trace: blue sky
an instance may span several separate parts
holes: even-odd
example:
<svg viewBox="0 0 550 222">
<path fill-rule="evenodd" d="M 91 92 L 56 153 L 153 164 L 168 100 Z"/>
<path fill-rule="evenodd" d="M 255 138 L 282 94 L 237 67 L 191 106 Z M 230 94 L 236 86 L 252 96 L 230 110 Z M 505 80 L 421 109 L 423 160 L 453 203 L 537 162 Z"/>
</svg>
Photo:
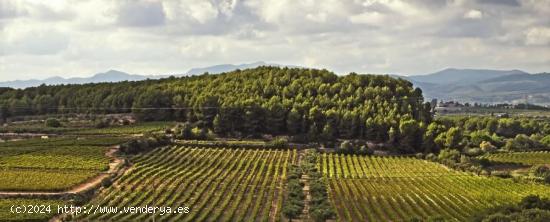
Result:
<svg viewBox="0 0 550 222">
<path fill-rule="evenodd" d="M 167 74 L 182 73 L 191 68 L 226 63 L 238 64 L 259 61 L 329 69 L 339 73 L 357 72 L 364 73 L 420 74 L 434 72 L 448 67 L 467 68 L 520 69 L 530 72 L 550 72 L 550 1 L 542 0 L 312 0 L 257 0 L 251 1 L 229 0 L 175 0 L 167 1 L 145 0 L 126 1 L 76 0 L 0 0 L 0 81 L 58 76 L 67 77 L 87 76 L 112 69 L 138 74 Z"/>
</svg>

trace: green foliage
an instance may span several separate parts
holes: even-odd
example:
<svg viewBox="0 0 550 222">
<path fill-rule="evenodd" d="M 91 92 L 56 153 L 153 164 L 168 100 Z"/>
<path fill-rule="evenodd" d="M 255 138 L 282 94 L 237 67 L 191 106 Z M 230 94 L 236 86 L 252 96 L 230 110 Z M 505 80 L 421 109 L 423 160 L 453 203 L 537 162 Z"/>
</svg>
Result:
<svg viewBox="0 0 550 222">
<path fill-rule="evenodd" d="M 265 134 L 294 136 L 320 142 L 338 139 L 362 139 L 386 142 L 389 138 L 388 132 L 391 127 L 398 130 L 401 119 L 408 119 L 418 122 L 428 123 L 432 120 L 429 105 L 423 103 L 422 92 L 406 80 L 377 75 L 359 75 L 354 73 L 344 76 L 339 76 L 326 70 L 295 68 L 261 67 L 255 69 L 239 70 L 217 75 L 207 75 L 132 82 L 88 84 L 80 85 L 46 86 L 1 91 L 0 104 L 2 116 L 13 116 L 63 112 L 86 113 L 134 113 L 138 119 L 147 121 L 172 120 L 191 123 L 202 129 L 213 130 L 216 134 L 233 136 L 256 137 Z M 48 109 L 51 107 L 64 107 L 64 110 Z"/>
<path fill-rule="evenodd" d="M 510 222 L 514 221 L 537 222 L 543 222 L 550 221 L 550 200 L 546 198 L 541 198 L 538 196 L 530 195 L 523 198 L 518 204 L 512 205 L 506 205 L 490 209 L 480 214 L 476 215 L 472 218 L 472 221 L 481 222 Z"/>
<path fill-rule="evenodd" d="M 417 150 L 421 150 L 422 142 L 422 137 L 423 133 L 421 128 L 418 122 L 413 120 L 401 120 L 399 127 L 399 148 L 401 152 L 406 153 L 412 153 Z"/>
<path fill-rule="evenodd" d="M 121 151 L 126 154 L 136 154 L 142 152 L 146 152 L 156 148 L 168 145 L 171 143 L 170 138 L 162 135 L 160 136 L 151 136 L 143 138 L 137 139 L 133 139 L 121 145 L 120 148 Z"/>
<path fill-rule="evenodd" d="M 530 172 L 533 176 L 538 177 L 543 177 L 550 173 L 550 168 L 548 166 L 544 165 L 536 165 L 532 167 L 531 166 Z M 550 160 L 549 161 L 550 163 Z"/>
<path fill-rule="evenodd" d="M 304 200 L 305 202 L 305 195 L 303 191 L 304 184 L 300 182 L 300 179 L 302 174 L 302 170 L 299 166 L 293 165 L 289 165 L 287 179 L 286 190 L 286 194 L 283 206 L 282 212 L 285 217 L 291 220 L 297 218 L 302 212 L 305 205 Z"/>
<path fill-rule="evenodd" d="M 528 151 L 544 149 L 544 145 L 542 144 L 538 141 L 534 139 L 523 134 L 519 134 L 513 139 L 509 139 L 506 143 L 504 147 L 505 150 L 512 151 Z"/>
<path fill-rule="evenodd" d="M 45 126 L 48 127 L 57 128 L 62 126 L 61 122 L 57 119 L 53 118 L 50 118 L 45 121 Z"/>
<path fill-rule="evenodd" d="M 490 160 L 494 162 L 508 163 L 512 163 L 528 165 L 535 165 L 550 164 L 550 152 L 546 151 L 539 151 L 535 152 L 526 152 L 504 153 L 499 153 L 487 154 L 482 157 Z"/>
<path fill-rule="evenodd" d="M 446 163 L 456 163 L 460 162 L 460 158 L 461 156 L 459 151 L 458 150 L 450 149 L 445 149 L 441 150 L 438 156 L 439 161 Z"/>
<path fill-rule="evenodd" d="M 266 146 L 266 147 L 278 149 L 282 149 L 289 148 L 288 139 L 287 139 L 283 137 L 277 137 L 267 143 Z"/>
<path fill-rule="evenodd" d="M 539 141 L 548 148 L 550 148 L 550 135 L 548 135 L 546 136 Z"/>
</svg>

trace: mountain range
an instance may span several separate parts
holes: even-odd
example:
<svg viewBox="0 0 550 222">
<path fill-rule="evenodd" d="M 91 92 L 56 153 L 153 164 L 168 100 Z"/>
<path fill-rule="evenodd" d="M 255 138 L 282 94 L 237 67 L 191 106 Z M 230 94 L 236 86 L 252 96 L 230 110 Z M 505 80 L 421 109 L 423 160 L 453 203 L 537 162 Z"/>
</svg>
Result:
<svg viewBox="0 0 550 222">
<path fill-rule="evenodd" d="M 408 76 L 397 76 L 411 81 L 416 86 L 422 89 L 424 96 L 428 99 L 434 99 L 475 103 L 522 103 L 526 102 L 544 105 L 550 104 L 550 73 L 530 74 L 520 70 L 495 70 L 473 69 L 454 69 L 450 68 L 438 72 L 426 75 Z"/>
<path fill-rule="evenodd" d="M 44 84 L 49 85 L 72 84 L 98 83 L 105 82 L 137 81 L 148 79 L 155 79 L 166 78 L 172 75 L 146 75 L 130 74 L 115 70 L 110 70 L 104 73 L 97 73 L 91 77 L 77 78 L 64 78 L 58 76 L 40 80 L 36 79 L 26 80 L 20 80 L 0 82 L 0 87 L 19 88 L 35 87 Z M 238 69 L 242 69 L 255 68 L 260 66 L 287 66 L 285 65 L 281 65 L 272 63 L 260 62 L 236 65 L 230 64 L 224 64 L 200 68 L 193 68 L 183 74 L 175 74 L 171 76 L 199 75 L 204 73 L 217 74 L 232 71 Z M 297 67 L 295 66 L 288 66 L 286 67 Z"/>
<path fill-rule="evenodd" d="M 461 69 L 449 68 L 431 74 L 407 76 L 392 75 L 397 78 L 403 78 L 412 82 L 414 86 L 421 88 L 427 100 L 436 99 L 447 101 L 451 101 L 486 103 L 522 103 L 526 102 L 546 105 L 550 104 L 550 73 L 532 74 L 519 70 Z M 56 77 L 40 80 L 20 80 L 4 82 L 0 82 L 0 87 L 23 88 L 38 86 L 42 84 L 50 85 L 95 83 L 104 82 L 137 81 L 148 79 L 156 79 L 169 77 L 171 75 L 144 75 L 130 74 L 115 70 L 111 70 L 104 73 L 99 73 L 87 78 L 68 78 Z M 238 69 L 245 69 L 268 65 L 273 66 L 286 66 L 277 64 L 261 62 L 236 65 L 226 64 L 191 69 L 183 74 L 174 74 L 173 76 L 197 75 L 205 73 L 215 74 L 232 71 Z"/>
</svg>

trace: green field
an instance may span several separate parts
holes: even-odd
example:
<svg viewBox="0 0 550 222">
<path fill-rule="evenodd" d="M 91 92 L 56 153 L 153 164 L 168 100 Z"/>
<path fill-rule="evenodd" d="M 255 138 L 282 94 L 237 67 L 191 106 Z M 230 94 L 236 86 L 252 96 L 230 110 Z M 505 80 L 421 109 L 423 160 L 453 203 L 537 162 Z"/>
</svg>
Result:
<svg viewBox="0 0 550 222">
<path fill-rule="evenodd" d="M 71 134 L 82 135 L 129 135 L 149 133 L 160 132 L 164 131 L 167 128 L 173 127 L 176 124 L 173 122 L 146 122 L 144 123 L 139 123 L 134 125 L 120 126 L 115 126 L 106 128 L 98 129 L 93 129 L 95 128 L 77 130 L 71 132 Z"/>
<path fill-rule="evenodd" d="M 318 166 L 329 182 L 329 189 L 330 197 L 337 211 L 339 221 L 405 221 L 411 218 L 428 218 L 438 216 L 454 221 L 466 221 L 472 215 L 490 207 L 514 203 L 529 194 L 536 194 L 546 197 L 550 197 L 550 187 L 545 185 L 515 183 L 511 180 L 489 177 L 482 177 L 447 169 L 441 165 L 434 163 L 407 157 L 363 157 L 351 155 L 342 155 L 324 154 Z"/>
<path fill-rule="evenodd" d="M 109 188 L 100 193 L 90 204 L 95 205 L 118 207 L 131 206 L 152 206 L 191 207 L 189 214 L 182 214 L 154 215 L 158 221 L 271 221 L 279 217 L 282 206 L 284 181 L 287 165 L 296 161 L 296 151 L 287 151 L 239 149 L 218 149 L 175 147 L 167 147 L 134 157 L 132 162 L 136 164 Z M 79 220 L 102 221 L 148 221 L 152 219 L 153 214 L 120 214 L 120 213 L 86 215 L 78 218 Z"/>
<path fill-rule="evenodd" d="M 494 162 L 507 163 L 515 163 L 528 165 L 545 164 L 550 164 L 550 152 L 546 151 L 539 151 L 537 152 L 526 152 L 508 153 L 504 153 L 488 154 L 481 157 L 489 160 Z"/>
<path fill-rule="evenodd" d="M 43 139 L 32 139 L 19 141 L 0 143 L 0 191 L 56 191 L 65 190 L 78 184 L 108 169 L 109 160 L 105 155 L 108 147 L 123 142 L 124 138 L 109 138 L 105 137 L 97 138 L 84 138 L 69 137 L 65 138 Z"/>
</svg>

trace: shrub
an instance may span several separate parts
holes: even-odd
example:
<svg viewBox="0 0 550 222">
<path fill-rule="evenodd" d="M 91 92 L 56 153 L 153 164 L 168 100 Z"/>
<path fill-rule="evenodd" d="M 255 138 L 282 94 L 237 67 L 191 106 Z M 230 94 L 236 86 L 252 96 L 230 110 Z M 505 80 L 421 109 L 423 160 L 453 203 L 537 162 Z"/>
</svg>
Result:
<svg viewBox="0 0 550 222">
<path fill-rule="evenodd" d="M 347 140 L 346 140 L 342 142 L 339 147 L 339 151 L 342 153 L 350 154 L 353 153 L 353 145 L 351 141 Z"/>
<path fill-rule="evenodd" d="M 438 157 L 433 153 L 428 153 L 430 154 L 427 154 L 425 158 L 428 160 L 433 161 L 437 161 Z"/>
<path fill-rule="evenodd" d="M 54 118 L 50 118 L 45 121 L 45 125 L 46 127 L 50 127 L 57 128 L 62 126 L 59 120 Z"/>
<path fill-rule="evenodd" d="M 111 122 L 106 119 L 102 119 L 104 120 L 100 120 L 96 121 L 95 125 L 96 126 L 94 127 L 99 129 L 109 127 L 110 123 Z"/>
<path fill-rule="evenodd" d="M 266 145 L 268 148 L 283 149 L 287 148 L 289 147 L 287 138 L 281 137 L 276 137 L 276 138 L 268 142 Z"/>
<path fill-rule="evenodd" d="M 521 135 L 518 135 L 513 139 L 508 140 L 503 148 L 509 151 L 527 151 L 534 150 L 542 148 L 545 146 L 538 141 L 523 134 L 519 134 Z"/>
<path fill-rule="evenodd" d="M 442 160 L 447 160 L 455 163 L 459 161 L 459 159 L 461 156 L 459 151 L 450 149 L 443 149 L 438 156 L 438 159 L 444 161 Z"/>
<path fill-rule="evenodd" d="M 496 151 L 497 147 L 492 144 L 493 143 L 486 141 L 482 141 L 480 145 L 480 149 L 484 152 L 490 153 Z"/>
<path fill-rule="evenodd" d="M 544 165 L 537 165 L 532 167 L 531 167 L 530 171 L 533 176 L 539 177 L 543 177 L 550 173 L 550 168 Z"/>
</svg>

